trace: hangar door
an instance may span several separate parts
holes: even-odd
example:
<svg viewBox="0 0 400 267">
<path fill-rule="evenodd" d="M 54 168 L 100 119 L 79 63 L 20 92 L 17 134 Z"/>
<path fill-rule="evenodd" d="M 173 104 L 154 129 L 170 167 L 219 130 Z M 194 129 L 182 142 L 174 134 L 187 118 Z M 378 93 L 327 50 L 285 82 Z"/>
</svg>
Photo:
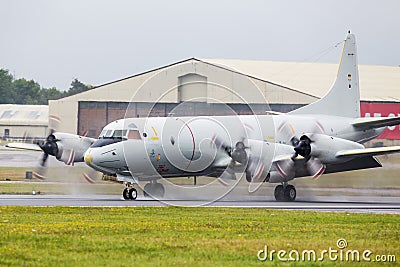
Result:
<svg viewBox="0 0 400 267">
<path fill-rule="evenodd" d="M 183 76 L 178 77 L 178 102 L 207 102 L 207 77 L 202 76 L 194 73 L 190 73 Z"/>
</svg>

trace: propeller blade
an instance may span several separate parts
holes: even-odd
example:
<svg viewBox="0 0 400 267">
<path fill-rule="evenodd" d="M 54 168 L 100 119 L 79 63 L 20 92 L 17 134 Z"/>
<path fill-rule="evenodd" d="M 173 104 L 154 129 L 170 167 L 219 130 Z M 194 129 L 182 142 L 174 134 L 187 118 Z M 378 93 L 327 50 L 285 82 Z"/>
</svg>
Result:
<svg viewBox="0 0 400 267">
<path fill-rule="evenodd" d="M 91 184 L 96 184 L 96 182 L 86 173 L 82 173 L 83 176 L 86 181 Z"/>
<path fill-rule="evenodd" d="M 306 165 L 307 169 L 314 180 L 317 180 L 324 172 L 326 168 L 327 167 L 323 164 L 321 162 L 318 158 L 311 158 L 311 159 L 307 161 Z"/>
<path fill-rule="evenodd" d="M 51 135 L 55 132 L 58 127 L 59 129 L 59 126 L 61 122 L 60 118 L 58 116 L 50 114 L 49 117 L 49 135 Z"/>
<path fill-rule="evenodd" d="M 75 153 L 74 149 L 71 149 L 69 154 L 68 159 L 66 163 L 66 165 L 74 166 L 73 165 L 74 163 Z"/>
<path fill-rule="evenodd" d="M 45 167 L 49 154 L 48 154 L 44 152 L 42 158 L 41 163 L 40 161 L 40 166 Z"/>
<path fill-rule="evenodd" d="M 42 166 L 40 166 L 36 169 L 37 170 L 32 172 L 32 173 L 34 177 L 41 180 L 45 180 L 46 178 L 45 174 L 46 172 L 46 167 Z"/>
<path fill-rule="evenodd" d="M 231 155 L 232 148 L 215 135 L 214 135 L 212 139 L 212 143 L 214 143 L 216 147 L 217 150 L 221 150 L 228 154 L 230 157 Z"/>
<path fill-rule="evenodd" d="M 247 167 L 245 173 L 246 171 L 246 178 L 247 182 L 263 182 L 261 179 L 266 177 L 261 177 L 261 176 L 263 173 L 265 166 L 265 165 L 262 161 L 255 159 L 251 160 L 253 159 L 249 158 Z"/>
<path fill-rule="evenodd" d="M 284 160 L 276 162 L 276 169 L 278 173 L 279 173 L 281 177 L 287 180 L 291 180 L 295 175 L 295 164 L 293 160 Z"/>
</svg>

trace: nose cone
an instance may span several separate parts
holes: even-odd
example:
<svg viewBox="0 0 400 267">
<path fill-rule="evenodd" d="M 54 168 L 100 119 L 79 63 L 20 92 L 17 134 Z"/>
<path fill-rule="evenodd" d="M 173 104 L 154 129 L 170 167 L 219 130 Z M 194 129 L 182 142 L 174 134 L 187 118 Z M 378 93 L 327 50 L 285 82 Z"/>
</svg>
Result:
<svg viewBox="0 0 400 267">
<path fill-rule="evenodd" d="M 118 169 L 126 167 L 125 158 L 123 152 L 123 148 L 121 144 L 117 143 L 118 144 L 113 144 L 101 147 L 97 147 L 88 149 L 84 155 L 84 160 L 87 165 L 93 168 L 104 168 L 117 170 Z"/>
<path fill-rule="evenodd" d="M 86 152 L 84 156 L 84 160 L 86 164 L 88 164 L 92 163 L 93 159 L 93 156 L 88 152 Z"/>
</svg>

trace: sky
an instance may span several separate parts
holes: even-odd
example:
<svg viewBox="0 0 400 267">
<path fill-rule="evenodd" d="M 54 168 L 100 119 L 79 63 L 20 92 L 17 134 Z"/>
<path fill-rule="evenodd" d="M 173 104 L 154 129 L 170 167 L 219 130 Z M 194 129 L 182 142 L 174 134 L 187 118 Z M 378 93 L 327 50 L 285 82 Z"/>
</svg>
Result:
<svg viewBox="0 0 400 267">
<path fill-rule="evenodd" d="M 339 63 L 342 45 L 334 46 L 344 40 L 348 30 L 356 34 L 360 64 L 400 66 L 400 0 L 371 0 L 311 0 L 293 1 L 287 0 L 271 1 L 267 0 L 229 1 L 207 0 L 198 1 L 182 0 L 155 1 L 117 0 L 112 1 L 94 0 L 0 0 L 0 68 L 7 69 L 18 78 L 33 79 L 45 88 L 55 87 L 60 90 L 67 90 L 75 77 L 86 84 L 99 85 L 189 58 L 208 58 Z"/>
</svg>

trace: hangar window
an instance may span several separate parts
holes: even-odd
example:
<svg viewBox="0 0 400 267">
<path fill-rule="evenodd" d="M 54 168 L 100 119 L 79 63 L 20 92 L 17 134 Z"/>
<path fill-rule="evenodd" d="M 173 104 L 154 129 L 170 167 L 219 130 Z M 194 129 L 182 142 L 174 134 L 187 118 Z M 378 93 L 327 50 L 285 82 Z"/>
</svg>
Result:
<svg viewBox="0 0 400 267">
<path fill-rule="evenodd" d="M 97 130 L 93 129 L 89 129 L 88 134 L 87 132 L 87 136 L 96 136 L 96 134 Z"/>
<path fill-rule="evenodd" d="M 37 119 L 40 117 L 41 113 L 40 111 L 30 111 L 27 117 L 30 119 L 36 120 Z"/>
<path fill-rule="evenodd" d="M 5 111 L 4 111 L 0 118 L 1 119 L 6 119 L 10 118 L 16 114 L 18 112 L 15 110 L 7 110 Z"/>
</svg>

